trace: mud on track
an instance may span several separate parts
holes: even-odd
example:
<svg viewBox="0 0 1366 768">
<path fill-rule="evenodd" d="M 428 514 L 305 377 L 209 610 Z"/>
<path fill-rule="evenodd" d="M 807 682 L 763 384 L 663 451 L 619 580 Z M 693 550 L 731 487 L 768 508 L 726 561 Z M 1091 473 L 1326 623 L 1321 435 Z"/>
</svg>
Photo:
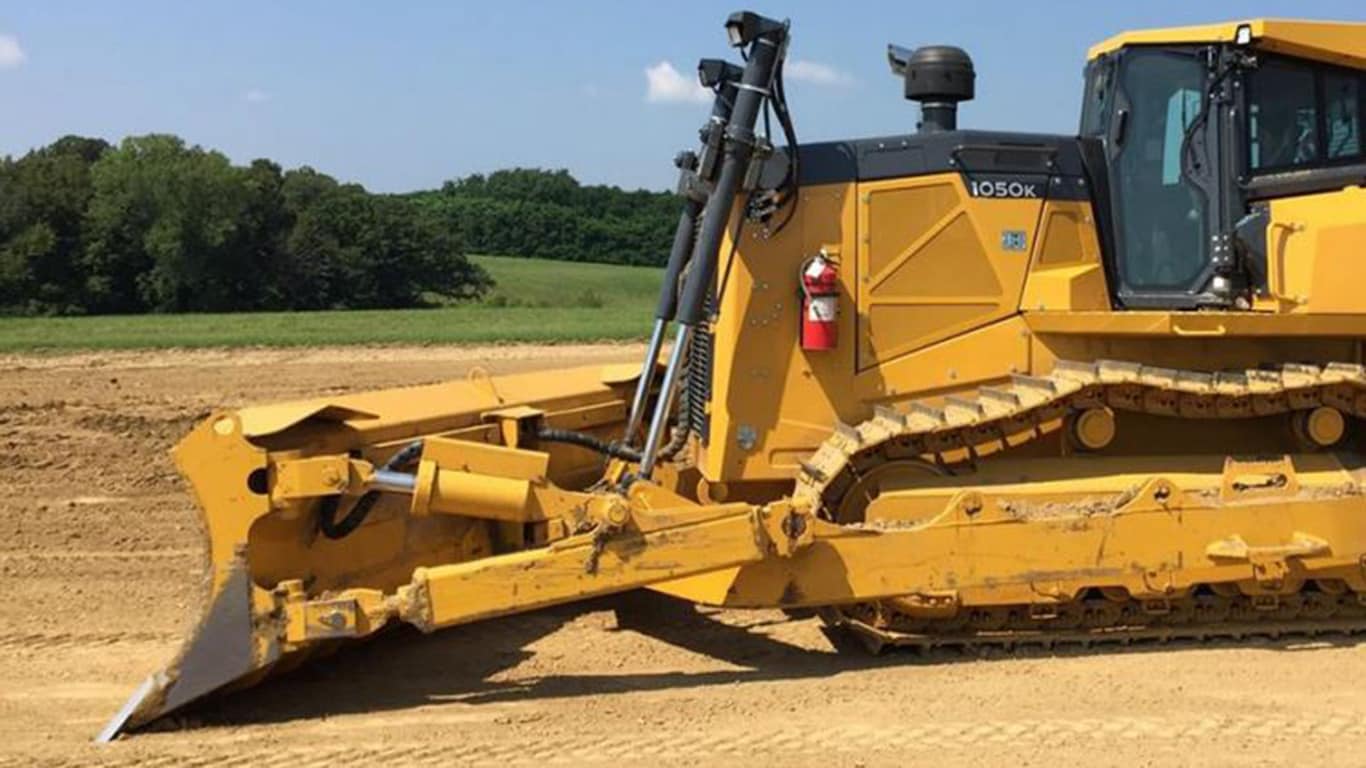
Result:
<svg viewBox="0 0 1366 768">
<path fill-rule="evenodd" d="M 0 697 L 0 765 L 249 765 L 602 763 L 864 765 L 922 763 L 931 765 L 1359 764 L 1366 758 L 1366 647 L 1354 641 L 1228 643 L 1011 656 L 918 655 L 837 656 L 813 621 L 788 622 L 777 612 L 742 613 L 701 610 L 643 593 L 422 636 L 402 630 L 196 712 L 167 729 L 96 748 L 87 742 L 139 681 L 170 656 L 193 618 L 201 565 L 193 511 L 165 451 L 211 408 L 464 377 L 474 365 L 498 373 L 637 358 L 634 346 L 167 351 L 0 358 Z"/>
</svg>

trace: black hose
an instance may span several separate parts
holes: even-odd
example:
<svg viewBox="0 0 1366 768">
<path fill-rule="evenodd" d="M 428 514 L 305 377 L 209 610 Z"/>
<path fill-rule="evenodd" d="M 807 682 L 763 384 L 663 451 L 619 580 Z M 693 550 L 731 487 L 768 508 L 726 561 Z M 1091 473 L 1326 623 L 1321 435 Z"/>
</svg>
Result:
<svg viewBox="0 0 1366 768">
<path fill-rule="evenodd" d="M 371 490 L 363 494 L 339 522 L 336 517 L 340 507 L 341 494 L 325 497 L 319 502 L 318 515 L 318 528 L 327 538 L 336 540 L 347 536 L 362 524 L 379 499 L 379 492 Z M 420 456 L 423 445 L 421 439 L 410 443 L 396 453 L 382 466 L 382 470 L 397 470 L 412 463 Z"/>
<path fill-rule="evenodd" d="M 787 143 L 786 150 L 789 160 L 783 181 L 779 186 L 780 200 L 778 206 L 789 208 L 784 218 L 773 230 L 773 235 L 781 232 L 791 221 L 796 211 L 800 181 L 799 146 L 785 91 L 783 76 L 785 61 L 779 63 L 775 73 L 773 85 L 774 97 L 772 101 Z"/>
<path fill-rule="evenodd" d="M 352 532 L 363 522 L 378 500 L 380 494 L 375 491 L 366 491 L 354 504 L 343 519 L 337 521 L 336 516 L 340 506 L 341 495 L 326 496 L 319 502 L 318 526 L 323 535 L 334 540 L 344 538 Z"/>
<path fill-rule="evenodd" d="M 536 434 L 537 439 L 546 442 L 557 442 L 580 446 L 604 455 L 626 461 L 636 462 L 640 460 L 640 452 L 620 442 L 607 442 L 588 434 L 569 430 L 550 428 L 542 428 Z"/>
<path fill-rule="evenodd" d="M 671 432 L 671 439 L 659 452 L 660 459 L 671 460 L 686 446 L 688 438 L 692 429 L 683 415 L 684 411 L 680 409 L 680 414 Z"/>
</svg>

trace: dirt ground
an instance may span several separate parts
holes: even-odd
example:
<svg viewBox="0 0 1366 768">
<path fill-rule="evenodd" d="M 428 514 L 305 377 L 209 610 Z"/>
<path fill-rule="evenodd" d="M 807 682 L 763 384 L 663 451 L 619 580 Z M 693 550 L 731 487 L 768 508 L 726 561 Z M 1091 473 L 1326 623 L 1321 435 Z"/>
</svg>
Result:
<svg viewBox="0 0 1366 768">
<path fill-rule="evenodd" d="M 191 619 L 200 566 L 194 511 L 165 453 L 210 408 L 460 377 L 477 364 L 496 373 L 638 357 L 635 346 L 603 346 L 121 353 L 0 358 L 0 766 L 40 765 L 627 764 L 941 765 L 1366 764 L 1366 648 L 1350 640 L 1308 644 L 1264 641 L 1046 654 L 836 656 L 814 621 L 786 622 L 781 614 L 703 611 L 642 593 L 423 636 L 401 631 L 196 711 L 171 729 L 96 747 L 88 741 L 142 679 L 171 656 Z"/>
</svg>

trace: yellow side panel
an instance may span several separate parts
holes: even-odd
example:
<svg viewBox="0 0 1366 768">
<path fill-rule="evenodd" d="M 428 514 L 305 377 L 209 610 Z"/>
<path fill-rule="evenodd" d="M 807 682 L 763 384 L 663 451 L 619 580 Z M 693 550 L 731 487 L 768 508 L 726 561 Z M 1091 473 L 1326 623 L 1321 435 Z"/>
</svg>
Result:
<svg viewBox="0 0 1366 768">
<path fill-rule="evenodd" d="M 937 224 L 959 208 L 961 201 L 957 188 L 947 177 L 938 177 L 929 184 L 913 185 L 889 189 L 878 193 L 877 205 L 868 207 L 870 246 L 867 250 L 869 275 L 885 274 L 889 266 Z"/>
<path fill-rule="evenodd" d="M 1027 311 L 1057 310 L 1062 311 L 1104 310 L 1111 308 L 1096 230 L 1089 203 L 1080 201 L 1049 201 L 1044 208 L 1042 230 L 1036 246 L 1021 305 Z"/>
<path fill-rule="evenodd" d="M 888 404 L 970 390 L 982 385 L 997 382 L 1014 373 L 1025 373 L 1031 371 L 1030 348 L 1031 333 L 1022 315 L 1015 315 L 982 328 L 956 336 L 885 364 L 859 373 L 854 379 L 853 393 L 862 404 Z"/>
<path fill-rule="evenodd" d="M 1270 296 L 1278 301 L 1283 312 L 1295 314 L 1366 314 L 1366 295 L 1359 280 L 1366 262 L 1366 189 L 1355 187 L 1335 192 L 1275 200 L 1270 205 L 1270 221 L 1267 232 L 1268 280 Z"/>
<path fill-rule="evenodd" d="M 716 320 L 709 438 L 699 457 L 699 468 L 709 481 L 786 479 L 827 438 L 836 422 L 856 423 L 870 417 L 874 405 L 969 390 L 1029 369 L 1029 332 L 1017 309 L 1041 208 L 1040 200 L 970 200 L 957 174 L 865 184 L 860 195 L 853 185 L 826 185 L 802 189 L 801 202 L 788 228 L 766 237 L 757 226 L 742 230 L 734 258 L 724 267 Z M 837 347 L 827 351 L 803 351 L 797 339 L 801 299 L 798 278 L 803 260 L 823 250 L 841 266 Z M 885 325 L 885 338 L 901 337 L 894 353 L 868 365 L 858 360 L 868 322 L 858 297 L 868 294 L 870 268 L 878 269 L 881 292 L 873 296 L 872 304 L 894 313 L 901 303 L 924 314 L 917 323 Z M 1003 229 L 1020 234 L 1010 250 L 1003 246 Z"/>
<path fill-rule="evenodd" d="M 867 370 L 960 333 L 994 322 L 1016 311 L 1028 262 L 1028 245 L 1034 243 L 1041 202 L 1036 199 L 970 199 L 959 173 L 859 184 L 859 230 L 862 234 L 858 250 L 858 370 Z"/>
<path fill-rule="evenodd" d="M 790 478 L 796 466 L 775 468 L 768 459 L 775 446 L 813 447 L 826 437 L 836 420 L 856 421 L 867 411 L 850 392 L 856 342 L 854 308 L 855 271 L 852 265 L 855 237 L 854 187 L 848 183 L 805 187 L 792 220 L 781 232 L 765 234 L 753 223 L 740 230 L 733 258 L 730 237 L 738 230 L 732 224 L 721 249 L 723 255 L 716 320 L 709 439 L 698 460 L 704 476 L 710 480 Z M 839 265 L 840 288 L 837 344 L 834 350 L 806 352 L 798 343 L 801 295 L 798 277 L 805 260 L 822 250 Z"/>
</svg>

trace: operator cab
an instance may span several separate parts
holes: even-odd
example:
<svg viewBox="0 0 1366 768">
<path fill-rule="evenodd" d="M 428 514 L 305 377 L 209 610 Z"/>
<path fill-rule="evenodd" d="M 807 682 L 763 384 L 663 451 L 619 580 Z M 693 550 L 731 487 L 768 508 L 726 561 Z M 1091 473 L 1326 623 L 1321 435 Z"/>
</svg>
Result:
<svg viewBox="0 0 1366 768">
<path fill-rule="evenodd" d="M 1133 308 L 1250 308 L 1252 299 L 1267 292 L 1267 200 L 1336 190 L 1366 181 L 1362 136 L 1366 51 L 1358 40 L 1345 46 L 1359 55 L 1345 55 L 1339 25 L 1267 21 L 1121 35 L 1094 48 L 1086 72 L 1081 131 L 1088 170 L 1097 184 L 1095 201 L 1114 299 L 1119 306 Z"/>
</svg>

